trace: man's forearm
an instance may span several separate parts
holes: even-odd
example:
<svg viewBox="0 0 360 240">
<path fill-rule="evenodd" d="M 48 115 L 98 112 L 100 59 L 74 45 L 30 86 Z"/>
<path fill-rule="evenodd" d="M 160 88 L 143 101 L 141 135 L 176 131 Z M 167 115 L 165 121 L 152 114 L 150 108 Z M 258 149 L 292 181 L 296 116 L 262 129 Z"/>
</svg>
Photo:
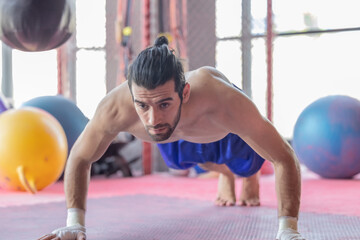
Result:
<svg viewBox="0 0 360 240">
<path fill-rule="evenodd" d="M 300 204 L 301 186 L 301 179 L 300 168 L 297 160 L 295 156 L 289 161 L 285 161 L 281 162 L 275 164 L 276 185 L 276 189 L 278 201 L 278 207 L 279 217 L 284 216 L 298 217 Z M 286 162 L 286 164 L 282 163 Z"/>
<path fill-rule="evenodd" d="M 90 178 L 90 164 L 86 162 L 82 161 L 73 161 L 69 158 L 65 172 L 64 180 L 66 200 L 68 209 L 72 208 L 76 208 L 86 210 L 86 200 L 88 189 L 89 182 Z"/>
</svg>

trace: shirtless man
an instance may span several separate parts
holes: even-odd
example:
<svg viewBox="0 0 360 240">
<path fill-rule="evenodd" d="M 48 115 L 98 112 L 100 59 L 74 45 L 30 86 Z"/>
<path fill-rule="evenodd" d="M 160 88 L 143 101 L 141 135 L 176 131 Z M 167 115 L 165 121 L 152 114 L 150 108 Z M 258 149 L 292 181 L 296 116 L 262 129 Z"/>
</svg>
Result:
<svg viewBox="0 0 360 240">
<path fill-rule="evenodd" d="M 165 160 L 170 167 L 183 168 L 199 163 L 201 167 L 220 173 L 218 195 L 216 201 L 216 205 L 229 206 L 235 205 L 234 173 L 244 177 L 242 195 L 239 202 L 243 205 L 259 205 L 259 185 L 257 173 L 265 159 L 271 161 L 275 169 L 278 204 L 279 227 L 276 239 L 283 240 L 287 239 L 298 240 L 304 239 L 297 231 L 297 224 L 300 201 L 300 189 L 301 181 L 298 161 L 292 149 L 276 130 L 272 124 L 261 115 L 251 100 L 229 82 L 226 77 L 214 68 L 206 67 L 184 74 L 181 63 L 168 47 L 168 40 L 163 36 L 156 40 L 155 45 L 142 51 L 129 68 L 128 82 L 122 84 L 109 93 L 100 103 L 93 118 L 89 123 L 73 147 L 68 160 L 65 172 L 65 189 L 68 212 L 67 226 L 56 230 L 51 234 L 43 236 L 40 240 L 85 240 L 85 211 L 91 164 L 100 158 L 114 138 L 121 132 L 127 132 L 145 141 L 158 143 Z M 180 156 L 187 153 L 194 158 L 187 159 Z M 201 151 L 201 154 L 197 156 L 193 153 Z"/>
</svg>

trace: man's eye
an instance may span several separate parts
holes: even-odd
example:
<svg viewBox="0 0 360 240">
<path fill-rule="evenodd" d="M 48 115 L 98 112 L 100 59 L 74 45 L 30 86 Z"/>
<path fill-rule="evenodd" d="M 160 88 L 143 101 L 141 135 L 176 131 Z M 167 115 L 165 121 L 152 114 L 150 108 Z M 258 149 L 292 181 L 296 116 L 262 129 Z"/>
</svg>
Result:
<svg viewBox="0 0 360 240">
<path fill-rule="evenodd" d="M 160 106 L 160 108 L 166 108 L 170 105 L 167 103 L 161 103 Z"/>
<path fill-rule="evenodd" d="M 146 109 L 147 107 L 147 105 L 143 104 L 138 104 L 138 107 L 142 109 Z"/>
</svg>

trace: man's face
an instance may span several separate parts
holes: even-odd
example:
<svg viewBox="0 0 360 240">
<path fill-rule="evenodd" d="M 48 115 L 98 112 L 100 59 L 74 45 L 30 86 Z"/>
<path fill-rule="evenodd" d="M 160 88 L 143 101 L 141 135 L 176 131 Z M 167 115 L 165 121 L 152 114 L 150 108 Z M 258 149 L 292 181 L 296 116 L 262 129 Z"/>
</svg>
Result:
<svg viewBox="0 0 360 240">
<path fill-rule="evenodd" d="M 136 112 L 144 125 L 147 132 L 152 139 L 157 142 L 165 141 L 171 136 L 177 125 L 180 119 L 182 103 L 177 92 L 175 92 L 175 84 L 172 79 L 163 85 L 151 90 L 139 86 L 134 83 L 132 86 L 132 90 Z"/>
</svg>

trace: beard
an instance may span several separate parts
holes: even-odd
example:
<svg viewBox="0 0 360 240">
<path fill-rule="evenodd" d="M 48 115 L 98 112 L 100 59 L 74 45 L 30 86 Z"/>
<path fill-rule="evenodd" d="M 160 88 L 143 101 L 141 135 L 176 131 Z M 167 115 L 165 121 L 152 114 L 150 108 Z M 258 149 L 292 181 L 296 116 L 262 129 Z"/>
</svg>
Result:
<svg viewBox="0 0 360 240">
<path fill-rule="evenodd" d="M 146 131 L 153 141 L 158 142 L 164 141 L 168 139 L 171 136 L 175 129 L 180 119 L 181 113 L 181 105 L 183 104 L 180 104 L 177 114 L 174 120 L 172 125 L 168 123 L 160 124 L 159 124 L 155 126 L 146 126 Z M 149 129 L 162 129 L 165 128 L 164 132 L 163 133 L 153 134 L 149 132 Z"/>
</svg>

